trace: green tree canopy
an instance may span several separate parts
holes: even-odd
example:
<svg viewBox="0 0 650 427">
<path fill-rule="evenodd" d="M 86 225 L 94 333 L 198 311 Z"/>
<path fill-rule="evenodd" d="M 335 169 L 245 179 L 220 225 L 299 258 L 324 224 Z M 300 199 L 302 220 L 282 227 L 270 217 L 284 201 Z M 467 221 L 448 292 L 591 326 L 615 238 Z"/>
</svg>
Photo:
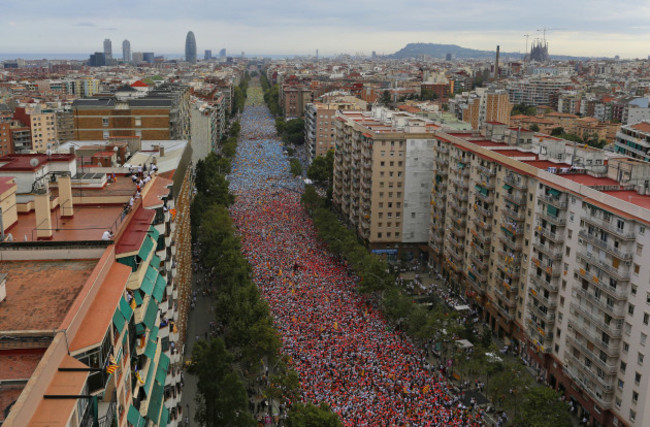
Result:
<svg viewBox="0 0 650 427">
<path fill-rule="evenodd" d="M 227 350 L 222 340 L 218 338 L 207 341 L 200 341 L 195 344 L 192 353 L 192 362 L 189 368 L 190 373 L 197 376 L 198 383 L 197 387 L 198 391 L 197 401 L 198 405 L 198 410 L 194 417 L 196 421 L 209 427 L 233 426 L 242 427 L 255 426 L 255 420 L 248 411 L 248 398 L 244 386 L 236 372 L 232 369 L 233 357 Z"/>
<path fill-rule="evenodd" d="M 329 150 L 325 156 L 317 156 L 310 165 L 307 171 L 307 177 L 317 183 L 330 183 L 333 176 L 334 150 Z"/>
<path fill-rule="evenodd" d="M 299 160 L 295 158 L 294 158 L 290 160 L 290 171 L 293 175 L 294 176 L 298 176 L 302 174 L 302 166 Z"/>
<path fill-rule="evenodd" d="M 533 427 L 570 427 L 573 425 L 569 414 L 567 403 L 561 401 L 558 393 L 547 387 L 542 386 L 538 387 L 532 387 L 523 393 L 520 414 L 518 417 L 522 425 Z"/>
<path fill-rule="evenodd" d="M 383 105 L 388 105 L 392 102 L 391 97 L 390 91 L 386 90 L 384 90 L 380 98 L 379 103 Z"/>
<path fill-rule="evenodd" d="M 304 404 L 302 403 L 297 403 L 293 404 L 288 412 L 288 427 L 341 427 L 342 423 L 337 415 L 333 413 L 327 404 L 323 402 L 318 406 L 311 403 Z"/>
</svg>

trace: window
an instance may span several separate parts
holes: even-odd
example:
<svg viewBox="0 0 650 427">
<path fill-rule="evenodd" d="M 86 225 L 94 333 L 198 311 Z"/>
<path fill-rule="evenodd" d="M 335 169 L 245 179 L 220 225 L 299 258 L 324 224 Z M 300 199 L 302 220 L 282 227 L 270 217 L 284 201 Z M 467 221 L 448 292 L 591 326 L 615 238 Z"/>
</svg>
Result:
<svg viewBox="0 0 650 427">
<path fill-rule="evenodd" d="M 634 305 L 630 304 L 628 304 L 628 313 L 629 315 L 633 315 L 634 313 Z"/>
<path fill-rule="evenodd" d="M 637 242 L 636 249 L 636 255 L 641 256 L 642 256 L 643 246 L 642 244 L 638 244 Z"/>
<path fill-rule="evenodd" d="M 624 381 L 619 378 L 618 381 L 618 388 L 622 390 L 624 387 Z"/>
<path fill-rule="evenodd" d="M 620 364 L 620 371 L 621 373 L 625 373 L 626 367 L 627 366 L 625 362 L 621 361 Z"/>
<path fill-rule="evenodd" d="M 638 276 L 640 271 L 640 266 L 638 264 L 634 264 L 634 274 Z"/>
<path fill-rule="evenodd" d="M 626 353 L 629 351 L 629 344 L 626 342 L 624 342 L 623 345 L 623 352 Z"/>
<path fill-rule="evenodd" d="M 644 313 L 643 320 L 644 325 L 648 325 L 650 321 L 650 314 L 648 313 Z"/>
<path fill-rule="evenodd" d="M 647 339 L 647 335 L 645 333 L 641 333 L 640 340 L 640 344 L 643 346 L 645 346 Z"/>
<path fill-rule="evenodd" d="M 632 396 L 632 400 L 635 404 L 636 403 L 638 402 L 638 398 L 639 396 L 638 392 L 634 391 L 633 392 Z"/>
<path fill-rule="evenodd" d="M 378 232 L 377 235 L 378 238 L 382 238 L 382 233 L 380 232 Z"/>
<path fill-rule="evenodd" d="M 630 414 L 629 417 L 631 421 L 635 421 L 636 416 L 636 412 L 632 410 L 630 410 Z"/>
<path fill-rule="evenodd" d="M 630 336 L 631 330 L 632 325 L 630 323 L 626 322 L 625 325 L 625 332 L 628 336 L 629 334 Z"/>
<path fill-rule="evenodd" d="M 109 119 L 107 118 L 102 118 L 102 126 L 104 127 L 108 127 L 109 125 Z"/>
<path fill-rule="evenodd" d="M 642 353 L 638 353 L 637 361 L 638 365 L 642 366 L 644 361 L 644 355 Z"/>
</svg>

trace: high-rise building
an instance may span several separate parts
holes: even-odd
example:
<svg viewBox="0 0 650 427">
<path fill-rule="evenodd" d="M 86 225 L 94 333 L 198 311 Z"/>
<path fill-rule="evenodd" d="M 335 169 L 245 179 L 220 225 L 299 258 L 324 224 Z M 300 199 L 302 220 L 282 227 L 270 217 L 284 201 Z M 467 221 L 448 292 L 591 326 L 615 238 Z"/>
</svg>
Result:
<svg viewBox="0 0 650 427">
<path fill-rule="evenodd" d="M 125 39 L 122 44 L 123 61 L 126 62 L 130 62 L 131 60 L 131 46 L 129 40 Z"/>
<path fill-rule="evenodd" d="M 226 49 L 224 48 L 222 48 L 219 53 L 219 57 L 221 58 L 225 58 L 226 56 Z"/>
<path fill-rule="evenodd" d="M 154 52 L 143 52 L 143 61 L 149 63 L 153 63 L 155 58 Z"/>
<path fill-rule="evenodd" d="M 103 43 L 104 53 L 105 56 L 107 60 L 111 59 L 112 57 L 112 43 L 110 39 L 105 39 Z"/>
<path fill-rule="evenodd" d="M 196 63 L 197 59 L 197 55 L 196 40 L 193 32 L 189 31 L 186 36 L 185 51 L 185 57 L 186 61 L 192 63 Z"/>
<path fill-rule="evenodd" d="M 89 66 L 94 67 L 101 66 L 105 66 L 107 62 L 107 60 L 106 55 L 102 52 L 94 52 L 96 53 L 90 55 L 88 63 Z"/>
<path fill-rule="evenodd" d="M 205 60 L 209 60 L 212 59 L 212 51 L 210 50 L 205 50 L 204 54 L 204 58 Z"/>
</svg>

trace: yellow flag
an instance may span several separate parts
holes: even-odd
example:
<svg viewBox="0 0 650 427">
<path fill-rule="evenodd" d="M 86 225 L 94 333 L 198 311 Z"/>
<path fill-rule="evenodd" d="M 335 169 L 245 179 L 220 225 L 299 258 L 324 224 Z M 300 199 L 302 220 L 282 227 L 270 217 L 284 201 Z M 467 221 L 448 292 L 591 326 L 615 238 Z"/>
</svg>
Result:
<svg viewBox="0 0 650 427">
<path fill-rule="evenodd" d="M 335 321 L 334 324 L 334 329 L 337 330 L 338 328 L 338 322 Z"/>
</svg>

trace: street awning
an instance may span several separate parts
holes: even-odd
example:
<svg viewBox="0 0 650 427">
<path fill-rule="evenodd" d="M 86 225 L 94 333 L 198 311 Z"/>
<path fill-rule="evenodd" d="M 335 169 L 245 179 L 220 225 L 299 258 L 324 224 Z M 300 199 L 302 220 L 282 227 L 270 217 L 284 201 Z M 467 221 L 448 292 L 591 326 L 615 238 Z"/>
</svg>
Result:
<svg viewBox="0 0 650 427">
<path fill-rule="evenodd" d="M 149 299 L 148 305 L 146 311 L 143 322 L 147 329 L 151 330 L 154 326 L 158 313 L 158 307 L 154 299 Z"/>
<path fill-rule="evenodd" d="M 148 295 L 151 295 L 155 284 L 159 275 L 158 271 L 154 267 L 148 266 L 145 276 L 141 284 L 140 289 L 143 292 Z"/>
<path fill-rule="evenodd" d="M 147 418 L 155 423 L 159 422 L 162 407 L 163 399 L 163 393 L 164 391 L 163 386 L 158 384 L 159 383 L 154 383 L 153 390 L 150 399 L 147 414 Z"/>
<path fill-rule="evenodd" d="M 153 242 L 149 237 L 145 237 L 142 245 L 139 251 L 138 250 L 138 255 L 142 260 L 146 260 L 151 252 L 153 248 L 154 243 Z"/>
<path fill-rule="evenodd" d="M 164 387 L 170 361 L 168 356 L 164 354 L 161 354 L 156 375 L 156 381 Z"/>
<path fill-rule="evenodd" d="M 114 313 L 114 314 L 112 319 L 115 326 L 121 332 L 123 328 L 125 323 L 125 320 L 123 316 L 119 310 Z"/>
<path fill-rule="evenodd" d="M 506 184 L 504 184 L 503 189 L 507 190 L 508 191 L 512 189 L 512 187 L 510 185 Z"/>
<path fill-rule="evenodd" d="M 159 275 L 156 282 L 152 295 L 155 300 L 159 303 L 162 302 L 163 294 L 164 294 L 164 290 L 167 284 L 163 276 Z"/>
<path fill-rule="evenodd" d="M 130 320 L 133 313 L 133 311 L 131 307 L 127 301 L 126 300 L 124 296 L 122 296 L 119 303 L 120 305 L 120 311 L 127 322 L 128 321 Z"/>
</svg>

